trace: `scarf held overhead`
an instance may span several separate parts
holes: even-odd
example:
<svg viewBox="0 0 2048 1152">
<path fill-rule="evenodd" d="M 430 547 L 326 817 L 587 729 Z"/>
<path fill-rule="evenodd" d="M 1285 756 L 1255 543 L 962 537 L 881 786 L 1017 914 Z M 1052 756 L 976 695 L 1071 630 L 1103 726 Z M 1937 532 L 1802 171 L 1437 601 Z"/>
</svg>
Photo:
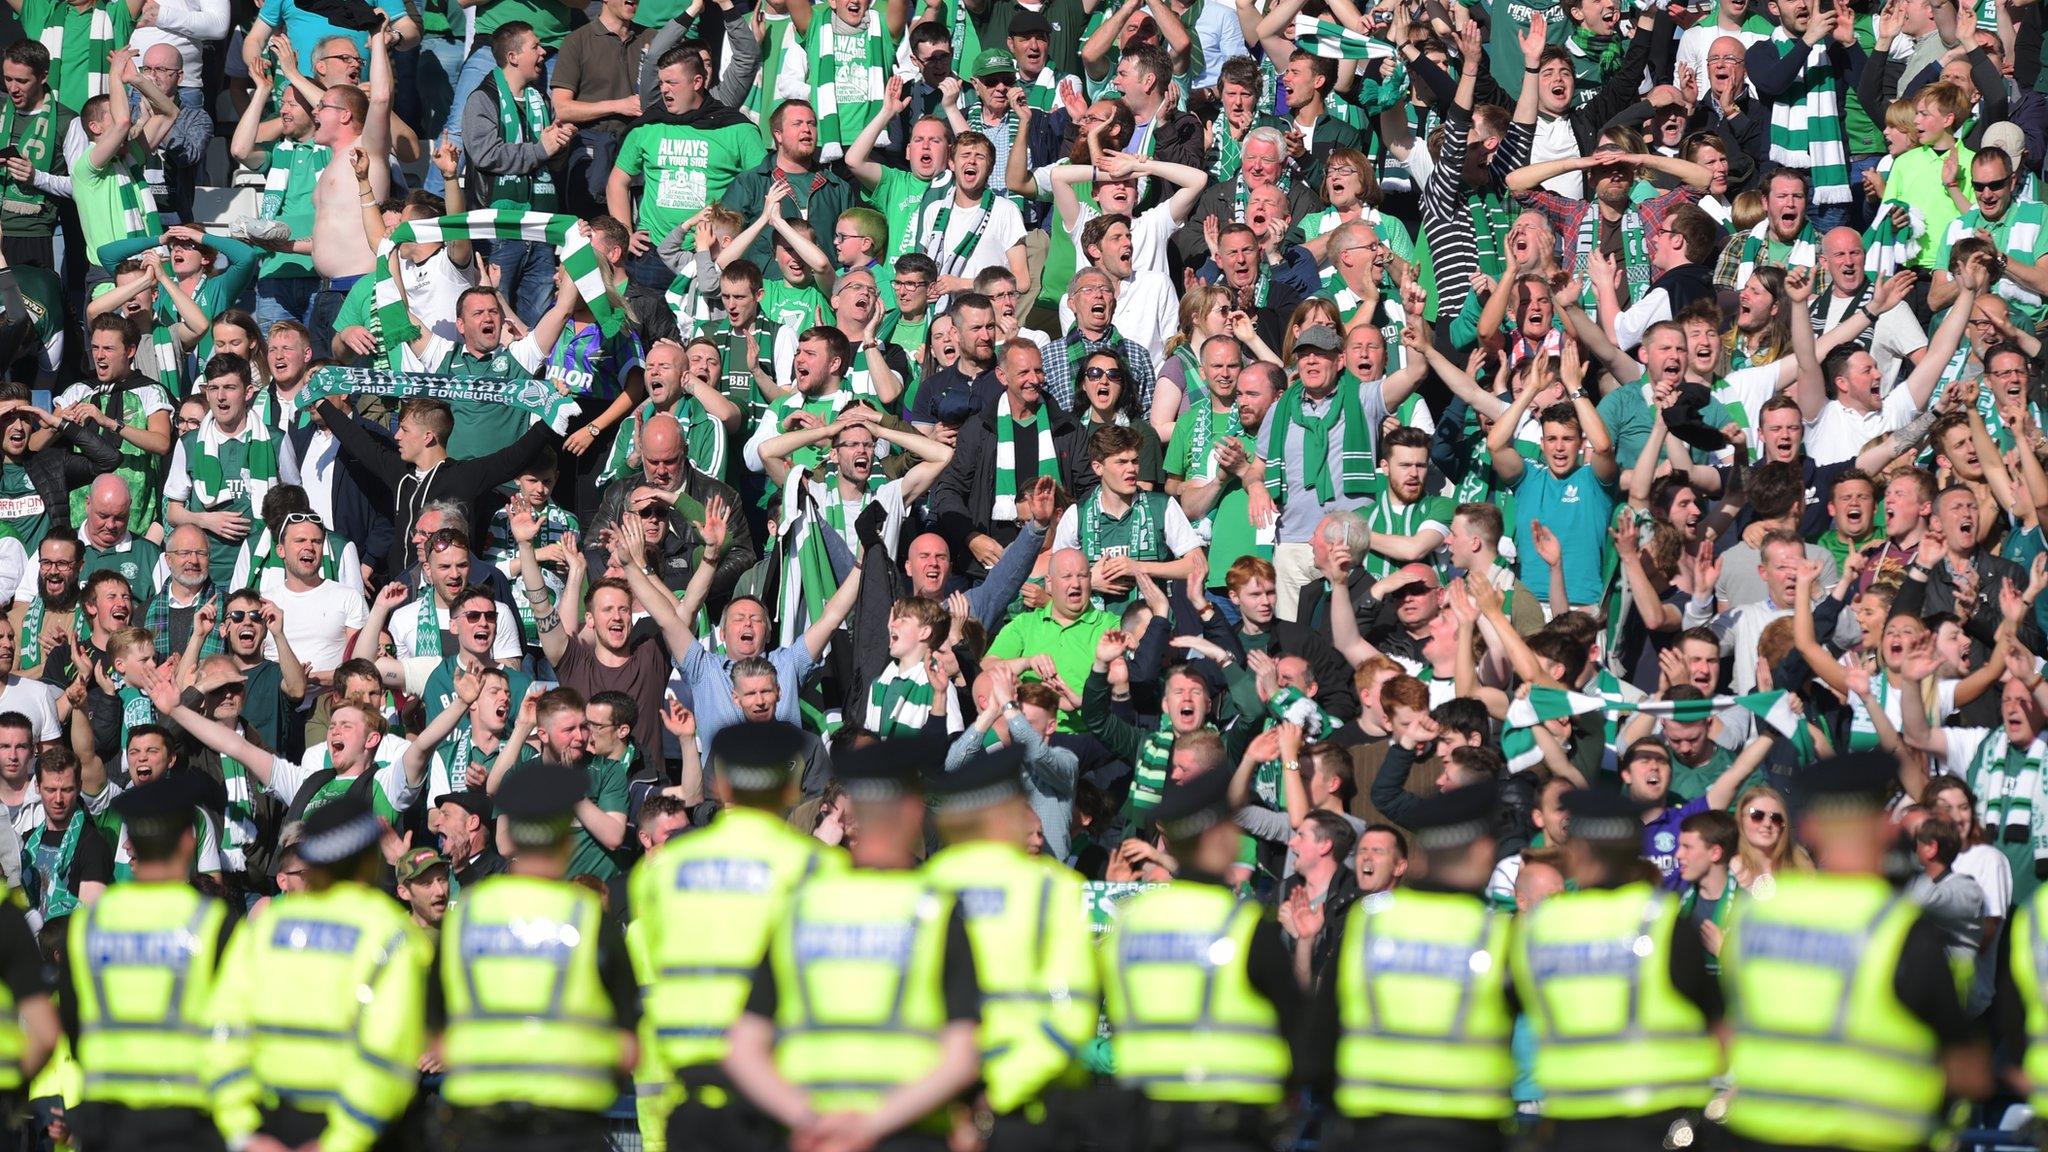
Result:
<svg viewBox="0 0 2048 1152">
<path fill-rule="evenodd" d="M 460 240 L 544 242 L 554 247 L 605 336 L 616 335 L 624 319 L 623 306 L 610 289 L 597 253 L 591 245 L 577 216 L 494 208 L 475 210 L 462 214 L 400 224 L 379 247 L 373 278 L 373 307 L 387 349 L 412 339 L 418 332 L 390 270 L 390 254 L 398 245 L 417 242 L 428 243 Z"/>
<path fill-rule="evenodd" d="M 310 372 L 302 398 L 308 405 L 322 398 L 360 393 L 397 398 L 427 397 L 452 402 L 511 406 L 520 409 L 564 435 L 568 422 L 579 406 L 541 378 L 498 379 L 477 377 L 461 378 L 421 373 L 407 373 L 378 369 L 326 366 Z"/>
</svg>

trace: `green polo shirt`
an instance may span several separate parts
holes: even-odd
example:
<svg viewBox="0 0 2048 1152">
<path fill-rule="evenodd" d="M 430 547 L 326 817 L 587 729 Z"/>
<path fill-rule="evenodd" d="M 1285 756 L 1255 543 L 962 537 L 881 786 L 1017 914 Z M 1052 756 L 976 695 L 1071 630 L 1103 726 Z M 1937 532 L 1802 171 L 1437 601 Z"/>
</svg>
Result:
<svg viewBox="0 0 2048 1152">
<path fill-rule="evenodd" d="M 1044 654 L 1052 657 L 1059 677 L 1070 687 L 1077 689 L 1085 683 L 1094 661 L 1096 645 L 1103 634 L 1120 626 L 1120 619 L 1116 614 L 1100 609 L 1088 609 L 1070 623 L 1061 623 L 1052 613 L 1050 604 L 1033 611 L 1014 617 L 996 636 L 987 654 L 991 659 L 1013 659 L 1024 656 Z M 1080 731 L 1077 713 L 1062 711 L 1059 720 L 1060 731 Z"/>
<path fill-rule="evenodd" d="M 155 595 L 154 576 L 161 554 L 160 547 L 144 538 L 131 534 L 128 540 L 114 548 L 102 550 L 86 544 L 84 561 L 79 575 L 81 582 L 100 570 L 115 570 L 129 582 L 137 612 Z"/>
</svg>

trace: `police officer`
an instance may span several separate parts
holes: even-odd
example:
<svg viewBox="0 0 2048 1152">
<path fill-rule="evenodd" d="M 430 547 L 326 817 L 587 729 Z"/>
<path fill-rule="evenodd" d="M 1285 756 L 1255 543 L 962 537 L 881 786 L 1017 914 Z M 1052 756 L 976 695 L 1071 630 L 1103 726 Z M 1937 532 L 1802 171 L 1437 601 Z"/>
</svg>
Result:
<svg viewBox="0 0 2048 1152">
<path fill-rule="evenodd" d="M 1509 917 L 1488 906 L 1481 895 L 1495 865 L 1493 827 L 1498 789 L 1489 781 L 1425 798 L 1406 819 L 1415 846 L 1402 887 L 1387 900 L 1363 902 L 1348 916 L 1334 977 L 1321 982 L 1308 1026 L 1311 1061 L 1317 1069 L 1334 1067 L 1336 1117 L 1324 1123 L 1323 1146 L 1341 1152 L 1367 1148 L 1384 1152 L 1492 1152 L 1503 1145 L 1503 1124 L 1514 1114 L 1511 1041 L 1515 1014 L 1507 973 Z"/>
<path fill-rule="evenodd" d="M 1281 1102 L 1295 1063 L 1288 1038 L 1295 1036 L 1304 1005 L 1278 925 L 1224 885 L 1223 874 L 1239 857 L 1239 835 L 1228 799 L 1229 771 L 1215 768 L 1169 786 L 1154 816 L 1177 866 L 1175 882 L 1139 894 L 1123 906 L 1110 942 L 1106 997 L 1118 1083 L 1140 1099 L 1133 1116 L 1142 1133 L 1126 1143 L 1135 1148 L 1230 1152 L 1270 1148 L 1271 1110 Z"/>
<path fill-rule="evenodd" d="M 850 850 L 855 869 L 814 876 L 797 887 L 772 936 L 742 1014 L 731 1030 L 726 1067 L 738 1089 L 789 1132 L 791 1146 L 822 1149 L 878 1147 L 886 1152 L 941 1152 L 949 1127 L 945 1109 L 976 1082 L 981 1068 L 977 1037 L 983 1006 L 964 920 L 951 899 L 914 868 L 923 837 L 925 808 L 919 784 L 920 767 L 940 764 L 944 746 L 936 741 L 889 741 L 835 758 L 834 770 L 852 804 L 859 831 Z"/>
<path fill-rule="evenodd" d="M 386 826 L 365 801 L 346 795 L 317 807 L 306 817 L 296 852 L 307 870 L 305 891 L 277 897 L 235 930 L 215 987 L 208 1069 L 216 1122 L 230 1147 L 270 1152 L 317 1143 L 322 1152 L 366 1152 L 404 1112 L 416 1086 L 417 1065 L 424 1048 L 423 1011 L 432 947 L 398 902 L 371 884 L 383 862 L 377 849 Z"/>
<path fill-rule="evenodd" d="M 1732 1029 L 1727 1125 L 1746 1149 L 1821 1147 L 1889 1152 L 1928 1147 L 1943 1123 L 1943 1101 L 1949 1097 L 1984 1098 L 1992 1088 L 1989 1052 L 1961 1007 L 1956 981 L 1935 925 L 1883 878 L 1883 863 L 1894 838 L 1883 800 L 1899 766 L 1890 753 L 1866 752 L 1825 761 L 1802 772 L 1799 831 L 1820 870 L 1817 874 L 1777 873 L 1771 891 L 1739 904 L 1720 955 Z"/>
<path fill-rule="evenodd" d="M 607 1148 L 605 1114 L 621 1095 L 635 1058 L 639 997 L 621 929 L 607 917 L 597 893 L 564 880 L 572 850 L 573 812 L 588 790 L 587 775 L 562 765 L 535 760 L 510 771 L 495 797 L 515 852 L 508 873 L 480 882 L 447 914 L 426 1005 L 428 1027 L 435 1032 L 445 1075 L 441 1085 L 443 1145 L 450 1150 L 601 1152 Z"/>
<path fill-rule="evenodd" d="M 1099 988 L 1081 878 L 1059 862 L 1029 855 L 1022 846 L 1034 821 L 1022 785 L 1023 753 L 1013 747 L 978 756 L 957 770 L 933 777 L 937 829 L 948 846 L 929 860 L 924 871 L 934 884 L 955 897 L 966 920 L 985 1006 L 981 1040 L 986 1111 L 977 1118 L 990 1132 L 988 1147 L 994 1151 L 1071 1148 L 1080 1136 L 1065 1127 L 1079 1122 L 1072 1093 L 1046 1090 L 1077 1086 L 1086 1073 L 1077 1060 L 1078 1051 L 1096 1035 Z"/>
<path fill-rule="evenodd" d="M 1534 1076 L 1543 1097 L 1544 1136 L 1549 1147 L 1579 1152 L 1688 1146 L 1699 1136 L 1700 1116 L 1724 1063 L 1714 1029 L 1722 1013 L 1722 993 L 1706 970 L 1706 951 L 1697 931 L 1678 931 L 1676 895 L 1660 890 L 1655 872 L 1641 858 L 1641 808 L 1623 795 L 1581 789 L 1562 799 L 1570 820 L 1566 867 L 1577 888 L 1539 904 L 1515 939 L 1513 968 L 1516 992 L 1537 1038 Z"/>
<path fill-rule="evenodd" d="M 722 1067 L 728 1031 L 743 1009 L 751 981 L 795 885 L 817 872 L 843 868 L 845 855 L 790 827 L 781 814 L 794 804 L 806 743 L 803 732 L 792 725 L 774 721 L 729 726 L 717 733 L 710 750 L 711 789 L 723 808 L 707 828 L 675 836 L 642 860 L 629 880 L 635 920 L 626 937 L 646 999 L 639 1090 L 644 1143 L 652 1151 L 664 1135 L 669 1152 L 724 1152 L 761 1145 L 774 1137 L 765 1118 L 736 1096 Z M 666 1091 L 674 1094 L 664 1112 L 654 1102 Z"/>
<path fill-rule="evenodd" d="M 70 918 L 67 939 L 68 964 L 60 972 L 60 1002 L 65 1028 L 83 1075 L 80 1099 L 67 1118 L 81 1152 L 134 1148 L 189 1150 L 221 1149 L 222 1140 L 211 1113 L 208 1085 L 201 1075 L 209 1042 L 207 1009 L 233 924 L 225 904 L 199 893 L 188 883 L 195 850 L 194 811 L 204 795 L 197 774 L 182 770 L 120 793 L 111 804 L 126 831 L 134 880 L 110 887 L 97 902 L 78 908 Z"/>
</svg>

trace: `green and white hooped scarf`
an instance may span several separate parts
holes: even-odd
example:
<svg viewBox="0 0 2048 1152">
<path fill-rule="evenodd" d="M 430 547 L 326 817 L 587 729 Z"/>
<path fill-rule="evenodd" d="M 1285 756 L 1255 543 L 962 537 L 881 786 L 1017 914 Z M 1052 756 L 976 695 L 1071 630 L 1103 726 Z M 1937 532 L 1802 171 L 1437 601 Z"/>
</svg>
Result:
<svg viewBox="0 0 2048 1152">
<path fill-rule="evenodd" d="M 1622 301 L 1623 306 L 1646 295 L 1651 278 L 1651 270 L 1647 253 L 1647 228 L 1638 206 L 1632 205 L 1623 214 L 1618 225 L 1621 231 L 1628 298 Z M 1587 284 L 1582 299 L 1586 308 L 1593 309 L 1595 300 L 1589 273 L 1591 255 L 1598 249 L 1601 212 L 1598 203 L 1593 203 L 1582 216 L 1575 240 L 1575 274 Z"/>
<path fill-rule="evenodd" d="M 1768 219 L 1760 222 L 1743 237 L 1736 277 L 1736 287 L 1743 287 L 1755 270 L 1768 255 L 1771 223 Z M 1813 267 L 1816 263 L 1819 238 L 1810 221 L 1803 223 L 1800 233 L 1790 244 L 1785 263 L 1786 267 Z"/>
<path fill-rule="evenodd" d="M 31 599 L 19 631 L 17 667 L 24 670 L 39 666 L 44 658 L 40 641 L 46 614 L 46 608 L 42 597 L 38 595 Z M 82 603 L 72 609 L 73 635 L 78 635 L 86 630 Z"/>
<path fill-rule="evenodd" d="M 390 272 L 390 254 L 398 245 L 417 242 L 520 240 L 552 245 L 605 336 L 616 335 L 625 319 L 623 305 L 607 283 L 599 257 L 586 236 L 577 217 L 511 208 L 487 208 L 435 219 L 402 223 L 379 245 L 373 276 L 373 306 L 386 351 L 414 338 L 418 332 Z"/>
<path fill-rule="evenodd" d="M 888 64 L 895 53 L 879 6 L 871 7 L 856 30 L 841 32 L 838 20 L 827 11 L 814 20 L 804 41 L 811 98 L 817 119 L 817 141 L 821 163 L 837 161 L 874 115 L 883 95 Z"/>
<path fill-rule="evenodd" d="M 222 833 L 223 866 L 230 871 L 246 871 L 246 849 L 257 841 L 259 833 L 255 820 L 253 794 L 250 777 L 245 766 L 233 758 L 222 755 L 220 762 L 227 801 Z"/>
<path fill-rule="evenodd" d="M 281 218 L 290 190 L 294 185 L 309 186 L 331 162 L 332 152 L 327 146 L 281 139 L 271 146 L 269 167 L 266 172 L 259 215 L 265 220 L 276 220 Z"/>
<path fill-rule="evenodd" d="M 30 835 L 23 847 L 21 874 L 32 907 L 40 909 L 45 923 L 71 913 L 78 905 L 77 897 L 64 886 L 64 878 L 71 870 L 83 826 L 91 821 L 81 807 L 73 812 L 61 839 L 52 874 L 45 876 L 36 870 L 36 846 L 41 838 L 40 830 Z"/>
<path fill-rule="evenodd" d="M 1016 441 L 1019 434 L 1017 423 L 1012 419 L 1008 402 L 1003 402 L 997 407 L 994 497 L 991 516 L 993 521 L 1018 522 L 1017 499 L 1021 491 L 1017 475 L 1017 454 Z M 1059 463 L 1053 436 L 1049 411 L 1042 403 L 1036 411 L 1032 424 L 1036 434 L 1036 476 L 1059 481 Z"/>
<path fill-rule="evenodd" d="M 1841 83 L 1829 62 L 1826 42 L 1808 48 L 1781 27 L 1769 39 L 1777 48 L 1805 49 L 1806 57 L 1791 88 L 1771 105 L 1769 158 L 1776 164 L 1806 170 L 1811 178 L 1814 204 L 1848 203 L 1851 198 Z"/>
<path fill-rule="evenodd" d="M 495 98 L 500 129 L 507 143 L 539 143 L 543 130 L 552 123 L 552 111 L 538 85 L 530 84 L 515 97 L 502 69 L 494 69 L 486 80 Z M 558 199 L 552 173 L 545 163 L 529 174 L 494 174 L 490 176 L 491 204 L 495 207 L 512 207 L 548 212 L 556 210 Z"/>
<path fill-rule="evenodd" d="M 921 661 L 906 673 L 892 660 L 869 687 L 863 726 L 883 739 L 919 735 L 930 718 L 936 688 L 930 682 L 927 667 Z"/>
<path fill-rule="evenodd" d="M 84 47 L 87 61 L 107 61 L 115 47 L 115 30 L 110 5 L 123 0 L 102 0 L 94 4 L 89 16 L 87 41 Z M 65 58 L 66 21 L 75 12 L 68 3 L 59 3 L 53 22 L 43 30 L 38 39 L 49 52 L 54 77 L 57 62 Z M 86 99 L 108 94 L 110 89 L 110 75 L 107 67 L 96 67 L 88 70 Z"/>
<path fill-rule="evenodd" d="M 276 439 L 257 421 L 245 418 L 243 431 L 232 435 L 224 434 L 209 414 L 198 430 L 186 434 L 183 440 L 192 486 L 192 497 L 204 508 L 211 508 L 225 498 L 229 479 L 225 476 L 219 453 L 225 443 L 238 441 L 247 445 L 242 476 L 251 507 L 260 510 L 265 495 L 277 480 L 278 448 Z"/>
</svg>

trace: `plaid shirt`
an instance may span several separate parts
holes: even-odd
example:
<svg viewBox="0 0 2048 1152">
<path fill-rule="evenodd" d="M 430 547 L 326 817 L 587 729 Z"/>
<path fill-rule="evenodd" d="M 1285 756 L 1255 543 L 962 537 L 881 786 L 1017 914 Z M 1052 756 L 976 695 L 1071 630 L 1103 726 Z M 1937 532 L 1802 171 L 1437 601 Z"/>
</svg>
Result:
<svg viewBox="0 0 2048 1152">
<path fill-rule="evenodd" d="M 1560 266 L 1569 274 L 1576 274 L 1578 266 L 1577 240 L 1587 213 L 1598 210 L 1598 201 L 1591 199 L 1572 199 L 1540 187 L 1517 198 L 1522 205 L 1543 215 L 1558 236 Z M 1655 235 L 1672 209 L 1681 204 L 1697 203 L 1700 194 L 1688 186 L 1681 186 L 1635 204 L 1632 209 L 1640 214 L 1643 224 L 1646 249 L 1648 237 Z"/>
<path fill-rule="evenodd" d="M 1149 353 L 1141 344 L 1120 335 L 1113 326 L 1106 337 L 1098 341 L 1089 339 L 1077 329 L 1047 348 L 1044 358 L 1045 392 L 1062 410 L 1075 412 L 1076 367 L 1083 354 L 1105 349 L 1115 352 L 1122 358 L 1127 375 L 1125 386 L 1136 390 L 1139 413 L 1149 412 L 1156 379 L 1156 370 Z"/>
<path fill-rule="evenodd" d="M 156 651 L 159 658 L 173 655 L 170 630 L 171 614 L 170 590 L 175 582 L 170 582 L 146 607 L 143 625 L 154 633 Z M 202 658 L 224 651 L 224 637 L 223 628 L 226 621 L 225 590 L 216 587 L 210 578 L 202 587 L 199 600 L 195 607 L 211 601 L 217 612 L 215 628 L 204 638 L 200 654 Z"/>
</svg>

